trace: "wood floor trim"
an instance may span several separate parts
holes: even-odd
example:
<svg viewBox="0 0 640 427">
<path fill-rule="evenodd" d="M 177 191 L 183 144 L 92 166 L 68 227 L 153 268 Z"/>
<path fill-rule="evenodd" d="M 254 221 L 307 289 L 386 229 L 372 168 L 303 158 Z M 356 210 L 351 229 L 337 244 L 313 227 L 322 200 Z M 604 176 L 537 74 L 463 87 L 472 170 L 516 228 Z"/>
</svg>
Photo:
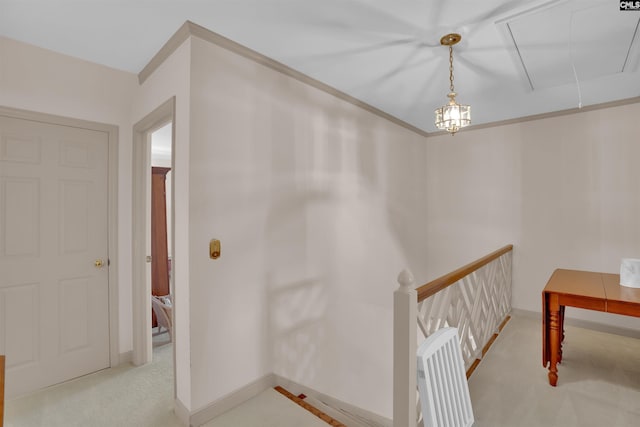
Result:
<svg viewBox="0 0 640 427">
<path fill-rule="evenodd" d="M 300 397 L 296 396 L 280 386 L 276 386 L 274 389 L 304 409 L 308 411 L 314 415 L 318 417 L 330 425 L 336 427 L 348 427 L 343 424 L 306 402 Z"/>
<path fill-rule="evenodd" d="M 482 351 L 482 356 L 483 358 L 489 349 L 498 337 L 500 332 L 501 332 L 507 323 L 511 318 L 511 316 L 507 315 L 503 322 L 499 325 L 497 333 L 492 336 L 484 347 Z M 476 359 L 469 368 L 466 373 L 466 376 L 468 380 L 472 374 L 480 363 L 481 359 Z"/>
</svg>

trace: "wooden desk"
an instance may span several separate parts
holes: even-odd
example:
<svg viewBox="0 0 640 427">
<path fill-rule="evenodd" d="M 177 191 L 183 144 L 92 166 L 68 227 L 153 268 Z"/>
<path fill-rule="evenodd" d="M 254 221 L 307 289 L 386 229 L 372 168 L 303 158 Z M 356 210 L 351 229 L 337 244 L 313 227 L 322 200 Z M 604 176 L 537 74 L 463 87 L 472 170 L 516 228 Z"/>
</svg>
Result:
<svg viewBox="0 0 640 427">
<path fill-rule="evenodd" d="M 542 293 L 543 341 L 542 345 L 543 367 L 549 367 L 549 382 L 552 386 L 556 386 L 558 377 L 557 364 L 562 362 L 562 343 L 564 339 L 564 315 L 566 306 L 640 317 L 640 289 L 626 287 L 619 285 L 620 279 L 619 274 L 612 274 L 572 270 L 557 269 L 552 275 Z"/>
</svg>

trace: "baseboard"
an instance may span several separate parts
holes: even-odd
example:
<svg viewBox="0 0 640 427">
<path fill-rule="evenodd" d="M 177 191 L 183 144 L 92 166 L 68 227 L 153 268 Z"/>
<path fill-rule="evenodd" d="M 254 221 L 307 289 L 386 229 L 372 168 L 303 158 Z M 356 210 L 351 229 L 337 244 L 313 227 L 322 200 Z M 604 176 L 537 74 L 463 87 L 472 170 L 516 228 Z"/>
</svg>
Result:
<svg viewBox="0 0 640 427">
<path fill-rule="evenodd" d="M 268 374 L 234 391 L 204 407 L 192 413 L 189 418 L 189 425 L 193 427 L 198 427 L 208 422 L 227 411 L 254 397 L 265 390 L 277 386 L 275 374 Z"/>
<path fill-rule="evenodd" d="M 296 395 L 302 393 L 323 402 L 333 408 L 344 410 L 346 412 L 375 423 L 376 426 L 387 427 L 391 427 L 393 424 L 392 420 L 366 410 L 344 402 L 305 386 L 283 377 L 276 374 L 273 374 L 276 383 Z"/>
<path fill-rule="evenodd" d="M 391 420 L 371 412 L 347 403 L 275 374 L 268 374 L 225 396 L 196 411 L 189 415 L 189 411 L 176 398 L 175 405 L 175 411 L 180 421 L 191 427 L 199 427 L 220 415 L 254 397 L 265 390 L 279 385 L 297 395 L 301 393 L 319 400 L 334 408 L 343 410 L 358 417 L 372 421 L 376 426 L 391 427 L 393 423 Z"/>
<path fill-rule="evenodd" d="M 133 358 L 133 351 L 127 351 L 129 352 L 120 353 L 119 355 L 119 359 L 117 364 L 112 366 L 117 366 L 121 364 L 130 363 L 132 362 Z"/>
<path fill-rule="evenodd" d="M 571 326 L 583 328 L 605 333 L 607 333 L 640 339 L 640 331 L 632 329 L 616 326 L 585 320 L 565 317 L 565 324 Z M 512 316 L 519 317 L 535 318 L 541 321 L 542 317 L 541 312 L 513 308 L 512 311 Z"/>
<path fill-rule="evenodd" d="M 174 401 L 174 412 L 181 423 L 185 426 L 190 426 L 190 415 L 189 411 L 177 397 Z"/>
</svg>

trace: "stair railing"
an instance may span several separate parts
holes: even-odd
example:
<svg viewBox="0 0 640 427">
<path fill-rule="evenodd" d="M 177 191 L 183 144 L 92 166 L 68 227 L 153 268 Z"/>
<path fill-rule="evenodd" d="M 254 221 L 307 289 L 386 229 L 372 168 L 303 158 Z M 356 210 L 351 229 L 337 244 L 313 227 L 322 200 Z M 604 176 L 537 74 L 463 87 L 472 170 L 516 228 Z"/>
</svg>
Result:
<svg viewBox="0 0 640 427">
<path fill-rule="evenodd" d="M 416 355 L 418 343 L 437 330 L 448 326 L 457 327 L 466 371 L 469 377 L 486 351 L 508 319 L 511 310 L 512 262 L 513 245 L 508 245 L 458 269 L 415 289 L 415 280 L 408 270 L 402 271 L 398 277 L 399 287 L 394 293 L 394 376 L 393 427 L 416 427 L 421 421 L 416 389 L 417 365 Z"/>
</svg>

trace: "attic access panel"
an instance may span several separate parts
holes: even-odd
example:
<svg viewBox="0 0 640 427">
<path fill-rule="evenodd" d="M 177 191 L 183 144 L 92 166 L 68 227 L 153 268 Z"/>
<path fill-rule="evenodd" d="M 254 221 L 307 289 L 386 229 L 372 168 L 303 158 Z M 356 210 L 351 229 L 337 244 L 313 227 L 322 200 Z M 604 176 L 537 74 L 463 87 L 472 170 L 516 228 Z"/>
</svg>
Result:
<svg viewBox="0 0 640 427">
<path fill-rule="evenodd" d="M 568 1 L 547 3 L 498 22 L 515 48 L 516 61 L 521 68 L 525 80 L 533 91 L 573 83 L 576 79 L 583 81 L 623 72 L 632 72 L 637 70 L 640 50 L 638 45 L 640 18 L 640 14 L 620 11 L 617 2 L 586 1 Z"/>
</svg>

